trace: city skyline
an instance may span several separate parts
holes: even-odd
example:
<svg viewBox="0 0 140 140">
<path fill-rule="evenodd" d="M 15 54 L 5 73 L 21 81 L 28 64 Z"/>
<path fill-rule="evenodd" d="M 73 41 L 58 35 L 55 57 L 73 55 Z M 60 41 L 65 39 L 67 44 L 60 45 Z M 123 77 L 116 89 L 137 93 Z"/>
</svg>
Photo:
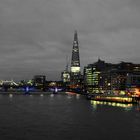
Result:
<svg viewBox="0 0 140 140">
<path fill-rule="evenodd" d="M 140 5 L 140 1 L 136 0 L 117 0 L 94 0 L 53 0 L 49 1 L 41 0 L 29 0 L 25 1 L 19 0 L 1 0 L 0 3 L 0 52 L 0 79 L 13 79 L 15 80 L 32 78 L 33 75 L 42 74 L 46 75 L 48 80 L 55 80 L 60 79 L 60 73 L 65 69 L 67 56 L 69 59 L 69 65 L 70 63 L 74 29 L 78 31 L 80 54 L 81 66 L 83 67 L 86 65 L 97 61 L 98 57 L 108 62 L 115 63 L 122 61 L 137 63 L 140 63 L 140 58 L 139 54 L 140 50 Z"/>
</svg>

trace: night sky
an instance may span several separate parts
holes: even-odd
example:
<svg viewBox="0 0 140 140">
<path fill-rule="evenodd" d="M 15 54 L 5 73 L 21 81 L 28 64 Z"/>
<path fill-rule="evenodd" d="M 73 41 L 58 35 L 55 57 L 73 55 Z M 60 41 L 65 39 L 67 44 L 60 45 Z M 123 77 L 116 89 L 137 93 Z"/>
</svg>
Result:
<svg viewBox="0 0 140 140">
<path fill-rule="evenodd" d="M 140 63 L 140 0 L 0 0 L 0 79 L 12 79 L 16 80 L 25 79 L 30 79 L 37 74 L 45 74 L 48 80 L 56 80 L 60 79 L 60 74 L 65 68 L 67 61 L 70 63 L 72 48 L 72 44 L 75 30 L 78 31 L 81 65 L 83 67 L 90 63 L 96 62 L 99 57 L 107 62 L 118 63 L 121 61 Z M 66 60 L 67 56 L 69 60 Z"/>
</svg>

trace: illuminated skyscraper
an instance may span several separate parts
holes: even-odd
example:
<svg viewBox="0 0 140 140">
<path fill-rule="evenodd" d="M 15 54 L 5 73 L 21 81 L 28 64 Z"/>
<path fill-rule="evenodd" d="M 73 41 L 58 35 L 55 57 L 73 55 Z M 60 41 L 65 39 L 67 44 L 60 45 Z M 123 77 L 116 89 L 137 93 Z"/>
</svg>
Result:
<svg viewBox="0 0 140 140">
<path fill-rule="evenodd" d="M 68 70 L 68 65 L 67 63 L 66 68 L 61 74 L 61 78 L 63 82 L 64 84 L 65 82 L 65 84 L 70 82 L 70 72 Z"/>
<path fill-rule="evenodd" d="M 75 31 L 74 36 L 73 47 L 72 51 L 71 66 L 71 83 L 74 84 L 78 84 L 80 81 L 81 74 L 80 69 L 80 64 L 79 49 L 78 36 L 77 31 Z"/>
</svg>

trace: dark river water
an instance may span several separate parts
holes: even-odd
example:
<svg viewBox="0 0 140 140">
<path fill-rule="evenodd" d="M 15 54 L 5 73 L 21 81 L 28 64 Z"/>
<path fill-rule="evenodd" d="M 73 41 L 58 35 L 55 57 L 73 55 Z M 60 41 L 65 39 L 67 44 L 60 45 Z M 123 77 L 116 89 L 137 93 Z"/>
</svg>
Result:
<svg viewBox="0 0 140 140">
<path fill-rule="evenodd" d="M 84 96 L 80 95 L 69 95 L 62 93 L 64 94 L 50 95 L 51 94 L 42 96 L 38 95 L 15 95 L 11 96 L 5 95 L 0 95 L 0 140 L 140 140 L 140 105 L 128 105 L 118 104 L 112 103 L 98 102 L 87 100 Z"/>
</svg>

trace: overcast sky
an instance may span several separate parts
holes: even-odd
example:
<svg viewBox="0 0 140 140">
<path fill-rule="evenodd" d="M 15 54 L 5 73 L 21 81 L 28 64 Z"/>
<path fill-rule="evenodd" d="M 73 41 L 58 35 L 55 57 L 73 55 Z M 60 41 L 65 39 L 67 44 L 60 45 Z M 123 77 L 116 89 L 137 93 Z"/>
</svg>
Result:
<svg viewBox="0 0 140 140">
<path fill-rule="evenodd" d="M 81 64 L 82 67 L 90 63 L 96 62 L 99 57 L 107 62 L 118 63 L 121 61 L 127 61 L 136 63 L 140 63 L 140 0 L 0 0 L 0 79 L 12 79 L 16 80 L 25 79 L 29 79 L 33 77 L 33 75 L 40 74 L 45 74 L 49 80 L 59 80 L 61 71 L 65 69 L 66 63 L 66 57 L 68 57 L 70 63 L 72 48 L 72 44 L 75 28 L 78 32 Z"/>
</svg>

